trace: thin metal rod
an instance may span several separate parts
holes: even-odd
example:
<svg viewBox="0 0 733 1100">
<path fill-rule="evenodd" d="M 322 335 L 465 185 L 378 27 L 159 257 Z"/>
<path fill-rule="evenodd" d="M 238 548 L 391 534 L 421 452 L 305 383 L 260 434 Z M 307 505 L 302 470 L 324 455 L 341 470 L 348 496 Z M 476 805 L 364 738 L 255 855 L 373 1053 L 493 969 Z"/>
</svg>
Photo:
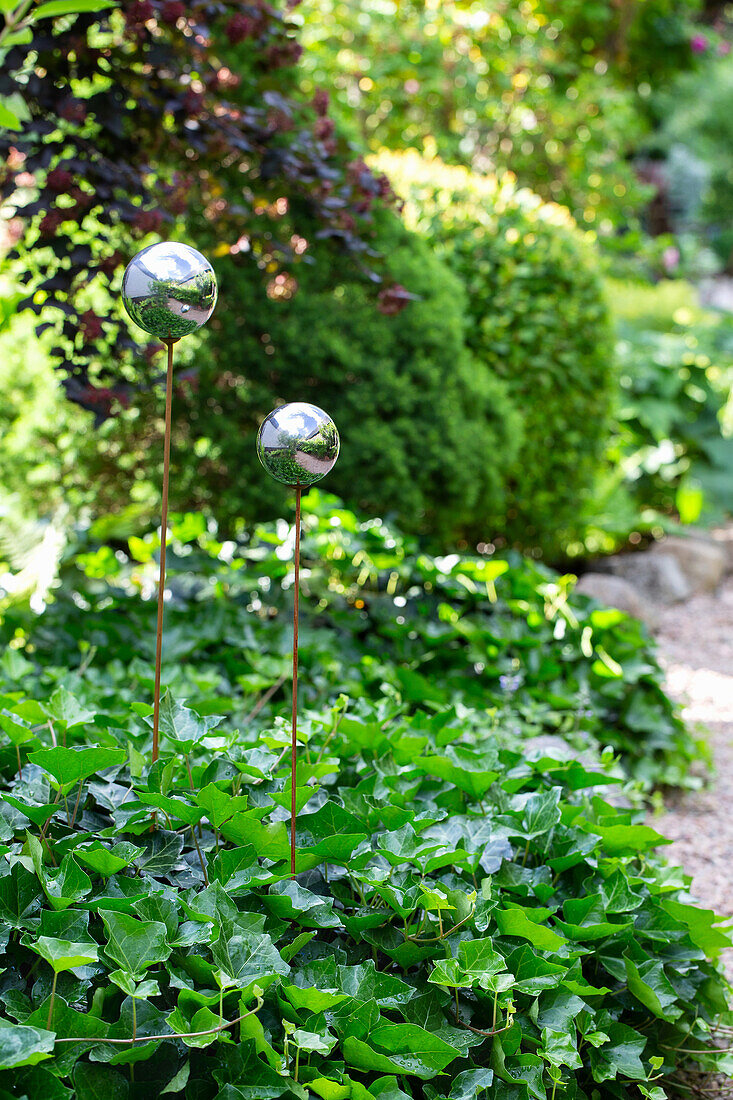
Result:
<svg viewBox="0 0 733 1100">
<path fill-rule="evenodd" d="M 296 803 L 297 771 L 297 700 L 298 678 L 298 630 L 299 608 L 300 564 L 301 506 L 301 488 L 295 487 L 295 530 L 294 577 L 293 636 L 293 666 L 292 713 L 291 772 L 291 820 L 290 824 L 291 840 L 291 877 L 295 879 L 296 869 L 296 821 L 297 807 Z"/>
<path fill-rule="evenodd" d="M 175 341 L 171 339 L 165 341 L 168 350 L 165 411 L 164 461 L 162 497 L 160 563 L 158 589 L 156 649 L 155 672 L 153 730 L 152 763 L 157 760 L 159 753 L 159 718 L 164 599 L 166 572 L 166 555 L 169 481 L 173 368 L 173 348 Z"/>
</svg>

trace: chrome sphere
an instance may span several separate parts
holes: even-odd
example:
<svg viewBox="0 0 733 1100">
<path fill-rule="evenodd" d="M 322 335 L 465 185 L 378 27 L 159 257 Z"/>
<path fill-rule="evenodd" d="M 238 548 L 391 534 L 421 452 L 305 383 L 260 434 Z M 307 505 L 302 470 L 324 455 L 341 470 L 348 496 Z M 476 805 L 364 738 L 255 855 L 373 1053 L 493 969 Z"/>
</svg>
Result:
<svg viewBox="0 0 733 1100">
<path fill-rule="evenodd" d="M 278 407 L 267 416 L 260 426 L 257 441 L 257 453 L 262 465 L 273 478 L 294 488 L 310 486 L 317 482 L 329 472 L 337 460 L 340 447 L 339 435 L 333 420 L 320 407 L 304 402 L 294 402 Z"/>
<path fill-rule="evenodd" d="M 124 305 L 132 320 L 147 332 L 163 341 L 176 340 L 194 332 L 204 324 L 212 314 L 217 298 L 217 284 L 212 266 L 202 254 L 188 245 L 172 242 L 160 242 L 143 249 L 130 261 L 123 276 L 122 295 Z"/>
</svg>

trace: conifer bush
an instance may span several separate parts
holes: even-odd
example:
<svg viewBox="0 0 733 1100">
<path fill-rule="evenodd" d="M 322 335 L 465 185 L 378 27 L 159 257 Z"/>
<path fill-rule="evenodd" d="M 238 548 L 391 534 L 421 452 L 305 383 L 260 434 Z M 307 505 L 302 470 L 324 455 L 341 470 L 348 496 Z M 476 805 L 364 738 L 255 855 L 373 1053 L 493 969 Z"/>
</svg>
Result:
<svg viewBox="0 0 733 1100">
<path fill-rule="evenodd" d="M 468 300 L 467 342 L 477 360 L 505 385 L 523 422 L 521 446 L 508 471 L 508 512 L 491 514 L 481 534 L 503 535 L 511 544 L 555 553 L 582 530 L 583 504 L 590 496 L 605 452 L 616 376 L 612 335 L 595 256 L 565 209 L 544 202 L 527 189 L 519 189 L 510 175 L 499 179 L 421 156 L 416 152 L 384 152 L 371 159 L 375 169 L 386 174 L 404 202 L 405 223 L 430 241 L 464 286 Z"/>
</svg>

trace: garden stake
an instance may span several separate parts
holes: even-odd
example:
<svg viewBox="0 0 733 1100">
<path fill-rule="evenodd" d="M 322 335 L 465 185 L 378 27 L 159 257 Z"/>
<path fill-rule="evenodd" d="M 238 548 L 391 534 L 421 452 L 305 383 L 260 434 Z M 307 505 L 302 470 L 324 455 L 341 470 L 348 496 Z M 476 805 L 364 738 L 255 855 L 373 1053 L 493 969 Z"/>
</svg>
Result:
<svg viewBox="0 0 733 1100">
<path fill-rule="evenodd" d="M 164 597 L 165 586 L 168 505 L 172 396 L 173 364 L 173 348 L 176 339 L 169 338 L 166 343 L 168 353 L 167 361 L 165 412 L 164 459 L 162 495 L 160 560 L 159 568 L 155 670 L 153 731 L 152 762 L 157 761 L 159 750 L 159 719 Z"/>
<path fill-rule="evenodd" d="M 161 340 L 167 347 L 164 454 L 162 497 L 160 560 L 158 587 L 153 724 L 152 763 L 157 760 L 159 752 L 159 722 L 164 600 L 165 586 L 173 376 L 173 346 L 181 338 L 198 330 L 211 316 L 217 300 L 217 285 L 212 267 L 201 253 L 189 246 L 172 242 L 162 242 L 148 247 L 136 254 L 126 268 L 122 284 L 123 303 L 132 320 L 147 332 Z"/>
<path fill-rule="evenodd" d="M 295 491 L 294 594 L 293 617 L 292 666 L 293 670 L 291 748 L 291 806 L 290 839 L 291 877 L 296 876 L 297 760 L 297 722 L 298 662 L 299 640 L 298 636 L 300 577 L 301 499 L 303 488 L 309 488 L 329 472 L 338 457 L 340 444 L 338 432 L 333 421 L 323 410 L 312 404 L 297 402 L 281 406 L 272 411 L 261 424 L 257 440 L 257 452 L 261 463 L 272 477 Z"/>
<path fill-rule="evenodd" d="M 295 878 L 296 869 L 295 828 L 297 809 L 296 801 L 297 757 L 297 699 L 298 677 L 298 632 L 299 610 L 300 566 L 301 502 L 301 487 L 295 487 L 295 528 L 294 575 L 293 632 L 292 657 L 293 671 L 292 700 L 291 770 L 291 828 L 290 832 L 291 856 L 291 877 Z"/>
</svg>

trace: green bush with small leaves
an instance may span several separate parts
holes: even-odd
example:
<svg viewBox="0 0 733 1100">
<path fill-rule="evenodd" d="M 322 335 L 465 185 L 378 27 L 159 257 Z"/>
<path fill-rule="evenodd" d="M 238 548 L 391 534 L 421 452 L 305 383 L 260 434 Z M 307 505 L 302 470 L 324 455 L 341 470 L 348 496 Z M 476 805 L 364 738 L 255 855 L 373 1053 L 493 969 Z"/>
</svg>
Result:
<svg viewBox="0 0 733 1100">
<path fill-rule="evenodd" d="M 566 211 L 516 187 L 511 177 L 486 177 L 412 152 L 379 154 L 372 163 L 386 174 L 405 203 L 406 224 L 429 240 L 461 281 L 467 293 L 470 324 L 466 339 L 477 360 L 506 385 L 523 422 L 522 446 L 508 473 L 509 507 L 505 514 L 492 514 L 488 530 L 521 547 L 555 553 L 582 528 L 584 506 L 591 495 L 607 442 L 616 376 L 612 335 L 595 256 Z"/>
<path fill-rule="evenodd" d="M 401 286 L 412 296 L 397 313 L 379 311 L 375 288 L 355 273 L 352 260 L 341 270 L 343 256 L 323 246 L 317 262 L 296 264 L 290 282 L 273 279 L 266 294 L 260 269 L 249 253 L 217 260 L 220 305 L 192 362 L 196 377 L 181 381 L 175 394 L 171 494 L 178 508 L 205 507 L 224 525 L 242 516 L 250 522 L 283 513 L 286 490 L 262 475 L 253 444 L 260 421 L 280 402 L 303 400 L 319 405 L 334 419 L 343 441 L 341 455 L 328 483 L 353 507 L 396 517 L 406 530 L 426 533 L 445 544 L 469 529 L 486 533 L 486 518 L 504 511 L 507 470 L 517 450 L 522 425 L 503 384 L 466 346 L 466 298 L 460 282 L 417 235 L 407 232 L 393 213 L 383 213 L 373 245 L 385 257 L 380 264 L 384 295 Z M 121 490 L 120 477 L 114 470 L 115 453 L 125 461 L 124 478 L 149 478 L 155 454 L 147 432 L 155 423 L 150 402 L 136 418 L 120 425 L 119 446 L 103 469 Z"/>
</svg>

